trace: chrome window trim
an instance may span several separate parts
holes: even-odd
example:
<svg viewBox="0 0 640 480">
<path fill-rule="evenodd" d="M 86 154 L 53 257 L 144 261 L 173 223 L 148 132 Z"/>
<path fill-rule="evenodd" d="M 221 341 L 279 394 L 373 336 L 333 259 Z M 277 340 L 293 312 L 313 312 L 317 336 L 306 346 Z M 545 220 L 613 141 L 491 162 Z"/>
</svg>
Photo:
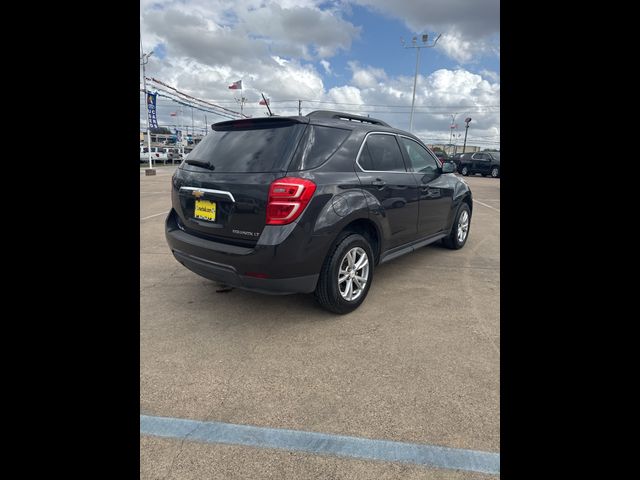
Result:
<svg viewBox="0 0 640 480">
<path fill-rule="evenodd" d="M 232 194 L 231 192 L 212 189 L 201 188 L 195 187 L 188 187 L 184 186 L 179 188 L 181 189 L 179 190 L 194 191 L 201 191 L 206 193 L 210 193 L 223 195 L 228 196 L 231 200 L 231 201 L 235 203 L 235 199 Z"/>
<path fill-rule="evenodd" d="M 369 173 L 381 173 L 402 174 L 413 173 L 407 170 L 403 171 L 385 171 L 365 170 L 359 163 L 360 156 L 365 144 L 367 140 L 370 135 L 390 135 L 395 137 L 399 136 L 395 133 L 389 132 L 379 132 L 373 131 L 367 133 L 361 145 L 355 162 L 362 172 Z M 403 163 L 404 165 L 404 157 L 402 156 L 402 152 L 400 152 Z"/>
</svg>

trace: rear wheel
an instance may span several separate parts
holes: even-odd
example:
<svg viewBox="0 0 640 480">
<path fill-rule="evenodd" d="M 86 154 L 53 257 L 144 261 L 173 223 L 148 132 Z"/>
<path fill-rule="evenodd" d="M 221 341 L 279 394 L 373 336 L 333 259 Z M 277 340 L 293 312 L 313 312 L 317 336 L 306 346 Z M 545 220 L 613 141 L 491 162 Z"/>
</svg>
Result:
<svg viewBox="0 0 640 480">
<path fill-rule="evenodd" d="M 454 249 L 461 249 L 465 244 L 469 233 L 471 213 L 469 207 L 466 203 L 462 203 L 458 211 L 449 235 L 443 239 L 443 243 L 447 248 Z"/>
<path fill-rule="evenodd" d="M 358 233 L 347 232 L 341 238 L 333 250 L 326 258 L 322 268 L 315 292 L 316 299 L 325 309 L 340 314 L 345 314 L 354 310 L 361 305 L 368 293 L 373 277 L 373 251 L 367 239 Z"/>
<path fill-rule="evenodd" d="M 464 176 L 467 176 L 469 174 L 469 170 L 467 166 L 463 166 L 461 170 L 461 174 Z"/>
</svg>

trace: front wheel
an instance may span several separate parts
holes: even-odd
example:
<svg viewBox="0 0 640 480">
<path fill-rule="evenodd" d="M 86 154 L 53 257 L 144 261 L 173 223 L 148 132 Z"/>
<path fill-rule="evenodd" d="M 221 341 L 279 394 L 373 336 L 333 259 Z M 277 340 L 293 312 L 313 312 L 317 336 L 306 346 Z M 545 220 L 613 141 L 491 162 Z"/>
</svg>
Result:
<svg viewBox="0 0 640 480">
<path fill-rule="evenodd" d="M 497 167 L 493 167 L 491 171 L 491 177 L 495 178 L 499 177 L 499 168 Z"/>
<path fill-rule="evenodd" d="M 337 246 L 329 253 L 323 265 L 315 292 L 315 297 L 322 307 L 335 313 L 344 314 L 351 312 L 362 304 L 368 293 L 373 277 L 373 252 L 367 239 L 360 234 L 348 233 L 337 242 Z"/>
<path fill-rule="evenodd" d="M 469 173 L 468 167 L 464 166 L 461 171 L 461 173 L 463 176 L 467 176 Z"/>
<path fill-rule="evenodd" d="M 471 213 L 468 204 L 462 202 L 454 221 L 449 235 L 442 240 L 443 244 L 448 248 L 453 249 L 461 249 L 465 244 L 469 233 Z"/>
</svg>

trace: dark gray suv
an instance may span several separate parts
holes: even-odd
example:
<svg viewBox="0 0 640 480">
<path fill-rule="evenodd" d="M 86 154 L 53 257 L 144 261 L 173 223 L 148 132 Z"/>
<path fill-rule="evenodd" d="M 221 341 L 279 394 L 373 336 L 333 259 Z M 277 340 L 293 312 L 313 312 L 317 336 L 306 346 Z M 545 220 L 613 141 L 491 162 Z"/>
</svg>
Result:
<svg viewBox="0 0 640 480">
<path fill-rule="evenodd" d="M 166 220 L 166 238 L 173 254 L 178 261 L 197 274 L 230 286 L 271 294 L 314 293 L 321 306 L 338 314 L 355 310 L 365 299 L 373 280 L 375 266 L 437 241 L 453 249 L 460 249 L 467 241 L 473 207 L 471 191 L 465 182 L 454 175 L 452 162 L 442 165 L 428 148 L 412 134 L 393 128 L 381 120 L 333 111 L 316 111 L 305 116 L 271 117 L 226 121 L 212 125 L 212 130 L 180 165 L 172 179 L 172 208 Z"/>
<path fill-rule="evenodd" d="M 465 176 L 467 175 L 479 173 L 485 176 L 490 176 L 497 179 L 500 175 L 500 152 L 476 152 L 474 153 L 466 153 L 461 156 L 458 163 L 458 172 Z"/>
</svg>

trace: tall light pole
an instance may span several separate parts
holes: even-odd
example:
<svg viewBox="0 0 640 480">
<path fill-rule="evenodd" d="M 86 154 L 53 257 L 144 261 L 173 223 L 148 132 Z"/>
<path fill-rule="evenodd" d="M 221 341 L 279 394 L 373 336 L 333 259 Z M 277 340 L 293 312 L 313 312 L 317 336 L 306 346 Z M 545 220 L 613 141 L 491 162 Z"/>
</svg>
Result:
<svg viewBox="0 0 640 480">
<path fill-rule="evenodd" d="M 439 34 L 436 38 L 432 45 L 427 45 L 428 39 L 428 34 L 422 34 L 421 38 L 423 43 L 422 45 L 417 45 L 417 38 L 415 35 L 412 39 L 412 45 L 407 46 L 401 37 L 401 43 L 404 48 L 413 48 L 417 49 L 416 60 L 416 67 L 414 79 L 413 92 L 412 103 L 410 117 L 410 122 L 409 131 L 412 132 L 413 130 L 413 123 L 414 109 L 416 88 L 418 71 L 420 55 L 420 48 L 434 48 L 441 35 Z"/>
<path fill-rule="evenodd" d="M 150 124 L 149 115 L 148 98 L 148 94 L 146 84 L 146 71 L 145 67 L 149 60 L 149 58 L 154 52 L 152 51 L 146 54 L 142 53 L 141 58 L 142 71 L 143 75 L 144 103 L 146 111 L 147 127 L 148 152 L 149 156 L 149 170 L 145 173 L 148 175 L 152 175 L 156 173 L 153 169 L 151 147 Z"/>
<path fill-rule="evenodd" d="M 468 118 L 465 118 L 466 127 L 465 128 L 465 134 L 463 148 L 463 154 L 465 153 L 467 136 L 469 125 L 469 124 L 472 119 L 471 117 L 466 117 Z"/>
</svg>

